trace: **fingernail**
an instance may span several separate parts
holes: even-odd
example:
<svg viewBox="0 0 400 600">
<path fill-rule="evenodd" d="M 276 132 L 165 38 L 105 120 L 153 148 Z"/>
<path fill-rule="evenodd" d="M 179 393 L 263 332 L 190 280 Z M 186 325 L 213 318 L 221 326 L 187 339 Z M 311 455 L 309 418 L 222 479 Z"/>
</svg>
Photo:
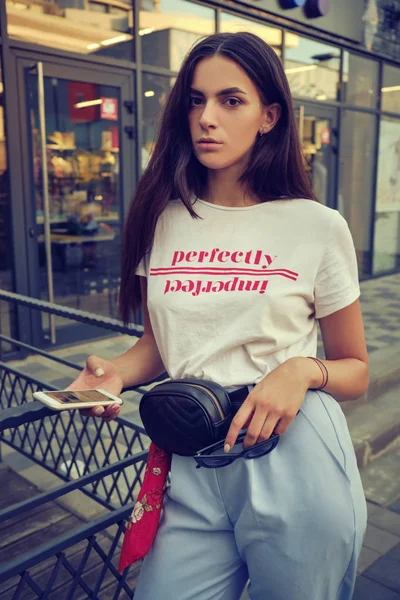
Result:
<svg viewBox="0 0 400 600">
<path fill-rule="evenodd" d="M 113 411 L 116 412 L 120 410 L 120 407 L 117 405 L 113 405 L 112 408 Z"/>
<path fill-rule="evenodd" d="M 104 408 L 99 406 L 93 409 L 93 413 L 97 416 L 101 416 L 104 412 Z"/>
<path fill-rule="evenodd" d="M 104 375 L 104 370 L 100 367 L 95 370 L 95 376 L 98 377 L 102 377 L 100 376 Z"/>
<path fill-rule="evenodd" d="M 224 452 L 227 453 L 229 452 L 231 448 L 229 444 L 225 444 L 224 447 Z"/>
</svg>

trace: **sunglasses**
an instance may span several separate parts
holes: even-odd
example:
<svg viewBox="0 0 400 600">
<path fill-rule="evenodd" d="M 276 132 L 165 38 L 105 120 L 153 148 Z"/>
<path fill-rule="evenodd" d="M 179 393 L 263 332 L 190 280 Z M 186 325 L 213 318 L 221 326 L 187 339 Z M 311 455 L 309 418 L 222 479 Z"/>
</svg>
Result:
<svg viewBox="0 0 400 600">
<path fill-rule="evenodd" d="M 213 444 L 197 452 L 193 457 L 197 464 L 196 468 L 202 467 L 211 469 L 223 467 L 233 463 L 237 458 L 254 459 L 264 456 L 271 452 L 277 445 L 280 437 L 278 434 L 274 434 L 267 440 L 261 442 L 247 449 L 242 449 L 242 443 L 246 435 L 247 431 L 241 431 L 234 446 L 228 454 L 223 451 L 225 440 Z"/>
</svg>

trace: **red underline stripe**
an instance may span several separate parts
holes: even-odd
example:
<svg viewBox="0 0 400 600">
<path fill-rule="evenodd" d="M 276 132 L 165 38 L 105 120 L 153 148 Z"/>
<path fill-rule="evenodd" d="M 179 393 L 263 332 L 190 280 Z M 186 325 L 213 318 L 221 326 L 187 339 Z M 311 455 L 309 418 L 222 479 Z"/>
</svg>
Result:
<svg viewBox="0 0 400 600">
<path fill-rule="evenodd" d="M 221 269 L 217 270 L 201 269 L 190 270 L 186 268 L 182 268 L 178 269 L 150 269 L 150 276 L 174 275 L 178 274 L 199 275 L 235 275 L 264 276 L 282 276 L 293 280 L 297 280 L 298 274 L 287 270 L 279 270 L 269 271 L 237 269 Z"/>
<path fill-rule="evenodd" d="M 256 274 L 265 273 L 286 273 L 294 276 L 298 276 L 298 273 L 292 271 L 287 269 L 257 269 L 234 267 L 193 267 L 184 266 L 180 267 L 174 267 L 156 268 L 152 268 L 150 272 L 156 274 L 165 274 L 178 272 L 182 270 L 193 273 L 206 271 L 209 272 L 221 273 L 226 272 L 235 272 L 240 273 L 244 272 L 248 273 L 251 272 Z"/>
</svg>

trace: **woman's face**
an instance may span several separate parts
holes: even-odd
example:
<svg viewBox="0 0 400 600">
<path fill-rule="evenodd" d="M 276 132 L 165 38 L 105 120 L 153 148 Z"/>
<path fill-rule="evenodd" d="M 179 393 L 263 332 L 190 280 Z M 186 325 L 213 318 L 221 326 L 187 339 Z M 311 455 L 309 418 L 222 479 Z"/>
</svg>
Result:
<svg viewBox="0 0 400 600">
<path fill-rule="evenodd" d="M 193 77 L 190 95 L 189 123 L 194 152 L 199 161 L 207 168 L 216 170 L 223 169 L 236 165 L 246 166 L 253 146 L 260 131 L 267 133 L 274 125 L 279 117 L 279 105 L 264 106 L 255 85 L 245 72 L 233 60 L 218 55 L 201 60 L 196 66 Z"/>
</svg>

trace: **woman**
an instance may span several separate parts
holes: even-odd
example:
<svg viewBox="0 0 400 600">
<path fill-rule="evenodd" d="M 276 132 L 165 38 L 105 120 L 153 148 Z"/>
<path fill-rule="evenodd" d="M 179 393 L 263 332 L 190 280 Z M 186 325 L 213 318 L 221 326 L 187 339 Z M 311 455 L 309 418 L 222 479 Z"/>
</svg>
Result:
<svg viewBox="0 0 400 600">
<path fill-rule="evenodd" d="M 125 322 L 142 298 L 145 334 L 131 350 L 109 362 L 93 355 L 73 387 L 100 387 L 118 395 L 123 388 L 147 382 L 166 370 L 171 378 L 191 377 L 212 380 L 226 387 L 240 405 L 225 440 L 225 452 L 231 452 L 240 430 L 248 428 L 243 444 L 246 449 L 278 433 L 282 438 L 272 453 L 254 460 L 238 459 L 225 468 L 196 470 L 193 458 L 172 456 L 171 485 L 166 494 L 163 518 L 152 549 L 143 564 L 135 595 L 136 600 L 238 600 L 247 580 L 252 600 L 350 600 L 366 522 L 365 502 L 352 444 L 341 409 L 335 399 L 348 400 L 361 396 L 368 386 L 368 365 L 359 300 L 359 289 L 354 248 L 347 225 L 339 213 L 316 202 L 307 179 L 287 81 L 280 60 L 266 43 L 250 33 L 216 34 L 198 43 L 186 58 L 167 102 L 153 155 L 137 189 L 126 223 L 120 301 L 121 313 Z M 322 335 L 327 360 L 315 361 L 318 321 Z M 107 421 L 117 416 L 119 407 L 95 409 Z"/>
</svg>

